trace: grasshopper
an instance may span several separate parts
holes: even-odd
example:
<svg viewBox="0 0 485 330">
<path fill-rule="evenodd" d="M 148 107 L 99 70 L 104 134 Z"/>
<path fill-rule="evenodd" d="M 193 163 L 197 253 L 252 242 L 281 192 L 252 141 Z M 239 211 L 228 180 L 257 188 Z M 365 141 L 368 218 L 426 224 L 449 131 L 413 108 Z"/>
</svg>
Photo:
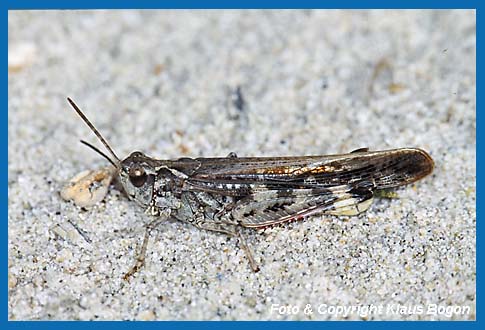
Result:
<svg viewBox="0 0 485 330">
<path fill-rule="evenodd" d="M 348 215 L 357 215 L 367 210 L 372 203 L 374 196 L 381 191 L 412 183 L 430 174 L 434 167 L 434 162 L 428 153 L 418 148 L 404 148 L 380 151 L 371 151 L 367 148 L 357 149 L 348 154 L 290 157 L 239 157 L 233 152 L 226 157 L 212 158 L 183 158 L 172 160 L 154 159 L 139 151 L 135 151 L 121 161 L 104 138 L 74 102 L 68 98 L 70 104 L 108 151 L 110 156 L 85 141 L 80 141 L 108 160 L 113 167 L 127 195 L 155 218 L 147 226 L 141 247 L 134 266 L 123 276 L 127 280 L 143 266 L 151 231 L 164 221 L 170 218 L 191 224 L 200 229 L 217 232 L 236 237 L 247 255 L 251 268 L 255 273 L 259 269 L 241 232 L 240 228 L 262 228 L 291 221 L 301 220 L 315 214 Z"/>
</svg>

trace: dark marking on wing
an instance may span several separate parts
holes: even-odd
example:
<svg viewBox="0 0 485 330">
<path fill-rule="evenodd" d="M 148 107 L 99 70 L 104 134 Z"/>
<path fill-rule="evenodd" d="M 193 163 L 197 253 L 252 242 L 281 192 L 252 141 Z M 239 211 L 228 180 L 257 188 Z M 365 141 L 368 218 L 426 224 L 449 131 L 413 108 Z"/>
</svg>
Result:
<svg viewBox="0 0 485 330">
<path fill-rule="evenodd" d="M 327 156 L 285 157 L 265 158 L 200 158 L 191 160 L 191 165 L 176 163 L 170 164 L 170 166 L 186 173 L 190 176 L 186 181 L 185 189 L 196 191 L 205 191 L 236 196 L 242 196 L 262 190 L 299 189 L 330 187 L 348 184 L 354 185 L 360 182 L 372 182 L 376 189 L 388 189 L 411 183 L 420 179 L 432 172 L 434 164 L 430 156 L 424 150 L 411 148 L 384 151 L 368 152 L 360 152 L 348 154 Z"/>
</svg>

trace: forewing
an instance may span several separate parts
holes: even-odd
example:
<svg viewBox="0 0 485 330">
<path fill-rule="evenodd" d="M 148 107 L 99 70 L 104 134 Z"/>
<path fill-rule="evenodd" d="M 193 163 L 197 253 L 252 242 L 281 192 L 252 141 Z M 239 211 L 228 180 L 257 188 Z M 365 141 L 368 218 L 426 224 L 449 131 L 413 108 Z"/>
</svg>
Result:
<svg viewBox="0 0 485 330">
<path fill-rule="evenodd" d="M 181 167 L 189 176 L 187 183 L 187 189 L 196 191 L 201 190 L 239 196 L 243 196 L 258 188 L 263 184 L 271 189 L 280 190 L 289 188 L 298 189 L 324 188 L 348 184 L 352 185 L 361 182 L 373 182 L 376 189 L 382 189 L 395 187 L 413 182 L 429 174 L 433 168 L 433 162 L 427 153 L 419 149 L 411 148 L 371 152 L 364 151 L 341 155 L 321 156 L 258 158 L 201 158 L 193 160 L 190 167 Z M 228 189 L 235 190 L 229 193 Z"/>
</svg>

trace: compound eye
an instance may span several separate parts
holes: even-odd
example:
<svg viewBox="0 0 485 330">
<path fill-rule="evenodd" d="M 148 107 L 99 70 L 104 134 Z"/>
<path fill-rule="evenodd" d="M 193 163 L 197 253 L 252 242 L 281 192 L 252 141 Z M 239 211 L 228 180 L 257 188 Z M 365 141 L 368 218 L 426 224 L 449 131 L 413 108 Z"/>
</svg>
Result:
<svg viewBox="0 0 485 330">
<path fill-rule="evenodd" d="M 131 168 L 129 171 L 129 179 L 132 184 L 136 187 L 140 187 L 146 183 L 147 179 L 147 175 L 144 169 L 140 167 L 135 167 L 137 168 Z"/>
<path fill-rule="evenodd" d="M 135 158 L 143 157 L 145 155 L 141 152 L 139 151 L 135 151 L 131 153 L 130 157 Z"/>
</svg>

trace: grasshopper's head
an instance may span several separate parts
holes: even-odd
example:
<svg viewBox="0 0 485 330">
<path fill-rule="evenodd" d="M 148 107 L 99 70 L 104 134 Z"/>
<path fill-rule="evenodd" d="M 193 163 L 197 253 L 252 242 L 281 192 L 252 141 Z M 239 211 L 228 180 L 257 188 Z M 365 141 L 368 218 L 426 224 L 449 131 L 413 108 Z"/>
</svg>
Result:
<svg viewBox="0 0 485 330">
<path fill-rule="evenodd" d="M 156 171 L 150 163 L 151 159 L 142 153 L 137 151 L 135 151 L 123 160 L 120 164 L 119 174 L 120 180 L 128 196 L 143 206 L 148 207 L 150 204 L 152 199 L 156 175 Z"/>
<path fill-rule="evenodd" d="M 117 170 L 122 184 L 129 197 L 143 206 L 148 207 L 151 202 L 156 172 L 150 162 L 150 158 L 139 152 L 134 152 L 122 161 L 117 156 L 104 138 L 72 100 L 68 98 L 69 102 L 73 108 L 99 139 L 108 151 L 111 156 L 110 157 L 94 146 L 84 141 L 80 141 L 107 159 Z"/>
</svg>

